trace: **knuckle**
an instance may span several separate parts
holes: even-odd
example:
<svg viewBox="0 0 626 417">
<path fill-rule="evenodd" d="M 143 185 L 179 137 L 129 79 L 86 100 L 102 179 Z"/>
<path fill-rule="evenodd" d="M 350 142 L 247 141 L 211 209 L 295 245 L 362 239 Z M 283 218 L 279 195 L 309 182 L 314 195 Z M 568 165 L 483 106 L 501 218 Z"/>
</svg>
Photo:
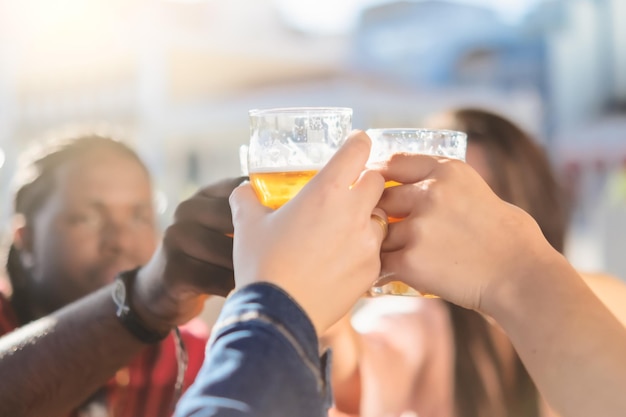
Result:
<svg viewBox="0 0 626 417">
<path fill-rule="evenodd" d="M 401 153 L 393 153 L 388 159 L 388 165 L 393 166 L 401 163 L 406 159 L 406 155 L 405 155 Z"/>
<path fill-rule="evenodd" d="M 191 211 L 194 209 L 192 209 L 193 203 L 193 198 L 191 198 L 180 203 L 175 210 L 174 215 L 174 220 L 177 222 L 183 220 L 189 216 Z"/>
<path fill-rule="evenodd" d="M 238 210 L 238 206 L 237 202 L 240 198 L 240 195 L 242 191 L 241 187 L 236 187 L 230 194 L 228 198 L 228 201 L 230 209 L 231 210 L 233 219 L 238 218 L 239 218 L 240 214 L 240 210 Z"/>
<path fill-rule="evenodd" d="M 440 165 L 443 165 L 449 171 L 457 175 L 464 174 L 468 167 L 468 165 L 466 162 L 456 159 L 445 159 L 440 162 Z"/>
<path fill-rule="evenodd" d="M 438 186 L 436 183 L 428 188 L 428 195 L 430 200 L 434 202 L 439 202 L 445 199 L 446 192 L 445 187 Z"/>
<path fill-rule="evenodd" d="M 383 189 L 385 185 L 385 181 L 384 177 L 378 172 L 369 170 L 364 174 L 367 176 L 368 181 L 378 188 Z"/>
<path fill-rule="evenodd" d="M 185 237 L 185 228 L 183 224 L 175 224 L 167 227 L 164 233 L 163 238 L 163 245 L 164 247 L 170 255 L 179 255 L 185 253 L 185 249 L 184 249 L 186 240 Z"/>
<path fill-rule="evenodd" d="M 355 135 L 361 139 L 362 140 L 354 141 L 357 142 L 353 145 L 354 147 L 354 151 L 357 153 L 369 153 L 371 147 L 369 137 L 362 131 L 358 131 Z"/>
</svg>

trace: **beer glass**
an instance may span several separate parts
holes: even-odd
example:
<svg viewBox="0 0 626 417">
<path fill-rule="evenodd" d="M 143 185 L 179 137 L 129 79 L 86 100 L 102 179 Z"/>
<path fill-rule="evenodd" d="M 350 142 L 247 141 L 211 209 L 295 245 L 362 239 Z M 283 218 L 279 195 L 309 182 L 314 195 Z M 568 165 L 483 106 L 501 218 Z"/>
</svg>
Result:
<svg viewBox="0 0 626 417">
<path fill-rule="evenodd" d="M 352 128 L 352 109 L 327 107 L 293 107 L 249 111 L 250 123 L 250 139 L 247 155 L 247 168 L 250 181 L 260 201 L 265 205 L 274 209 L 279 208 L 299 192 L 304 186 L 329 160 L 345 141 Z"/>
<path fill-rule="evenodd" d="M 408 153 L 432 155 L 457 159 L 465 161 L 467 142 L 467 137 L 465 133 L 456 131 L 407 128 L 408 129 L 397 128 L 393 129 L 370 129 L 366 131 L 372 142 L 369 162 L 377 162 L 384 161 L 396 153 Z M 388 281 L 393 276 L 388 274 L 383 276 L 378 280 L 386 283 L 382 284 L 375 283 L 369 291 L 369 296 L 390 295 L 422 296 L 430 298 L 437 297 L 431 294 L 422 293 L 399 281 Z M 399 184 L 389 180 L 385 186 L 391 187 Z M 402 220 L 389 217 L 390 224 Z"/>
</svg>

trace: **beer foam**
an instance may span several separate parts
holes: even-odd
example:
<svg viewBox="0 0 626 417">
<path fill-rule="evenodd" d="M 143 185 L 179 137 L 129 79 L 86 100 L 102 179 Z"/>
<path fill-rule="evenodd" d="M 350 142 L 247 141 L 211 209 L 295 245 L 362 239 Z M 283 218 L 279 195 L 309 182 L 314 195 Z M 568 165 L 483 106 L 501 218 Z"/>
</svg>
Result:
<svg viewBox="0 0 626 417">
<path fill-rule="evenodd" d="M 279 166 L 273 167 L 265 167 L 249 168 L 249 174 L 277 173 L 300 172 L 314 171 L 318 171 L 322 169 L 324 165 L 303 165 L 301 166 L 289 166 L 283 167 Z"/>
</svg>

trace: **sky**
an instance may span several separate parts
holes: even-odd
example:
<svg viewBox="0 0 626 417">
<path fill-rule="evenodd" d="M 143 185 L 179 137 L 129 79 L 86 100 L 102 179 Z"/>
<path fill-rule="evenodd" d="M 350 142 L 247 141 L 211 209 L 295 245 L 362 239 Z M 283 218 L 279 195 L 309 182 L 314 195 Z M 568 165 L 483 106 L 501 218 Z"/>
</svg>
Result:
<svg viewBox="0 0 626 417">
<path fill-rule="evenodd" d="M 297 29 L 314 34 L 339 34 L 348 32 L 355 26 L 360 11 L 367 6 L 388 3 L 393 0 L 273 0 L 287 21 Z M 447 0 L 462 3 L 488 6 L 500 13 L 505 20 L 514 21 L 520 17 L 540 0 Z"/>
</svg>

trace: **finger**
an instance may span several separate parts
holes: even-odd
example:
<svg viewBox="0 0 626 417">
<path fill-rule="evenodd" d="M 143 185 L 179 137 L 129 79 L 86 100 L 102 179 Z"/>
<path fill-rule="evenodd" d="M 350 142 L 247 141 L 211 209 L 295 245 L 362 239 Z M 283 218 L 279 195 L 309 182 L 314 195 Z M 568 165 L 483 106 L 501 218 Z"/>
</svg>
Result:
<svg viewBox="0 0 626 417">
<path fill-rule="evenodd" d="M 178 253 L 188 258 L 196 260 L 206 265 L 212 265 L 223 268 L 233 270 L 232 254 L 233 250 L 233 239 L 219 232 L 199 227 L 194 222 L 181 222 L 172 225 L 166 229 L 164 240 L 164 244 L 174 252 Z"/>
<path fill-rule="evenodd" d="M 382 242 L 381 251 L 386 252 L 401 250 L 407 246 L 409 239 L 416 239 L 420 237 L 416 235 L 420 232 L 414 230 L 410 230 L 408 223 L 405 220 L 389 224 L 388 233 L 384 241 Z"/>
<path fill-rule="evenodd" d="M 262 205 L 254 191 L 250 183 L 244 183 L 233 190 L 228 201 L 231 207 L 233 221 L 235 228 L 239 225 L 249 222 L 254 222 L 272 210 Z"/>
<path fill-rule="evenodd" d="M 413 213 L 416 212 L 426 197 L 426 193 L 431 182 L 425 181 L 420 183 L 400 185 L 385 189 L 378 204 L 390 217 L 402 219 L 408 217 Z"/>
<path fill-rule="evenodd" d="M 428 178 L 432 173 L 443 161 L 447 161 L 449 159 L 435 156 L 416 154 L 405 154 L 399 153 L 392 156 L 388 161 L 369 165 L 370 167 L 379 171 L 387 181 L 396 181 L 405 184 L 418 182 Z"/>
<path fill-rule="evenodd" d="M 210 198 L 205 195 L 199 193 L 192 198 L 181 203 L 176 209 L 174 216 L 176 222 L 181 222 L 193 221 L 204 227 L 218 231 L 224 234 L 233 233 L 232 215 L 230 205 L 227 197 L 212 197 Z"/>
<path fill-rule="evenodd" d="M 388 234 L 389 227 L 389 223 L 387 215 L 382 209 L 376 207 L 373 210 L 371 216 L 372 222 L 372 226 L 374 230 L 375 235 L 379 238 L 378 241 L 380 246 Z"/>
<path fill-rule="evenodd" d="M 248 180 L 248 177 L 240 176 L 241 177 L 227 178 L 223 179 L 216 182 L 203 187 L 198 190 L 197 194 L 212 198 L 228 198 L 234 189 Z"/>
<path fill-rule="evenodd" d="M 238 177 L 234 178 L 230 178 L 224 179 L 212 184 L 206 186 L 198 190 L 196 194 L 202 196 L 210 198 L 221 198 L 228 199 L 233 190 L 247 180 L 247 177 Z"/>
<path fill-rule="evenodd" d="M 367 170 L 362 172 L 360 176 L 352 187 L 352 191 L 355 193 L 355 197 L 358 201 L 358 207 L 366 211 L 371 211 L 378 203 L 383 193 L 385 185 L 384 179 L 380 173 L 371 170 Z"/>
<path fill-rule="evenodd" d="M 327 183 L 334 183 L 341 186 L 350 187 L 357 179 L 363 170 L 369 155 L 371 144 L 369 137 L 362 131 L 355 130 L 350 135 L 342 147 L 337 151 L 326 165 L 314 178 L 315 181 Z"/>
</svg>

